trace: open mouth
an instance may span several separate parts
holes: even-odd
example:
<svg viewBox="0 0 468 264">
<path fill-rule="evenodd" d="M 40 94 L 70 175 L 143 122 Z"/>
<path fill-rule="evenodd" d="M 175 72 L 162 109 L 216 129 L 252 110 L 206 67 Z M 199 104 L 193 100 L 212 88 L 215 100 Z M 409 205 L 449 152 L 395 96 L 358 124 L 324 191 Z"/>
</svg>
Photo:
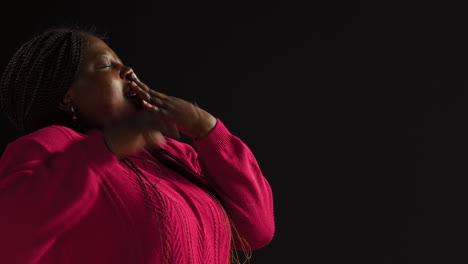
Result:
<svg viewBox="0 0 468 264">
<path fill-rule="evenodd" d="M 134 92 L 130 89 L 129 89 L 124 93 L 124 97 L 130 101 L 138 108 L 141 108 L 142 106 L 141 101 L 136 93 Z"/>
<path fill-rule="evenodd" d="M 137 94 L 133 89 L 129 83 L 128 86 L 125 87 L 123 92 L 123 96 L 127 99 L 138 109 L 144 108 L 143 107 L 142 102 Z"/>
<path fill-rule="evenodd" d="M 130 84 L 128 84 L 124 87 L 123 91 L 123 95 L 128 98 L 137 97 L 137 94 L 136 93 L 132 88 Z"/>
<path fill-rule="evenodd" d="M 123 95 L 128 98 L 137 97 L 137 95 L 133 90 L 131 86 L 130 85 L 128 86 L 124 89 Z"/>
<path fill-rule="evenodd" d="M 135 93 L 130 93 L 123 95 L 127 98 L 138 98 L 137 94 Z"/>
</svg>

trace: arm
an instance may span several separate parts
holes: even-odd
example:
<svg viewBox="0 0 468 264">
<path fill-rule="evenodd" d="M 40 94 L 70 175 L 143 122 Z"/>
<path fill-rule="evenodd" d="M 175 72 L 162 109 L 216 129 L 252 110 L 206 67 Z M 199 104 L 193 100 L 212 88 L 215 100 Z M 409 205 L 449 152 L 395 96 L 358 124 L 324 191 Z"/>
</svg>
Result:
<svg viewBox="0 0 468 264">
<path fill-rule="evenodd" d="M 104 142 L 101 135 L 97 130 L 90 132 L 88 136 L 79 138 L 75 132 L 76 140 L 72 140 L 74 131 L 67 133 L 67 128 L 55 126 L 45 128 L 34 133 L 20 138 L 7 146 L 0 162 L 0 263 L 36 263 L 58 237 L 69 229 L 83 217 L 90 210 L 97 198 L 100 181 L 106 165 L 117 161 L 116 157 L 109 151 Z"/>
<path fill-rule="evenodd" d="M 217 194 L 234 223 L 240 235 L 248 241 L 252 249 L 258 249 L 268 244 L 273 237 L 275 229 L 273 210 L 273 198 L 271 188 L 269 184 L 262 174 L 260 167 L 251 151 L 244 142 L 234 135 L 233 136 L 219 119 L 216 125 L 209 135 L 201 139 L 193 141 L 198 153 L 198 159 L 201 167 L 209 183 L 217 192 Z"/>
<path fill-rule="evenodd" d="M 208 182 L 217 193 L 240 234 L 248 241 L 252 249 L 258 249 L 268 244 L 271 240 L 275 231 L 273 212 L 273 199 L 270 186 L 264 177 L 254 156 L 250 150 L 240 139 L 229 132 L 221 121 L 203 109 L 182 99 L 154 91 L 133 75 L 133 79 L 136 83 L 135 91 L 143 102 L 143 106 L 157 119 L 193 139 L 198 154 L 192 150 L 188 153 L 182 154 L 192 161 L 192 166 L 197 172 L 201 168 Z"/>
</svg>

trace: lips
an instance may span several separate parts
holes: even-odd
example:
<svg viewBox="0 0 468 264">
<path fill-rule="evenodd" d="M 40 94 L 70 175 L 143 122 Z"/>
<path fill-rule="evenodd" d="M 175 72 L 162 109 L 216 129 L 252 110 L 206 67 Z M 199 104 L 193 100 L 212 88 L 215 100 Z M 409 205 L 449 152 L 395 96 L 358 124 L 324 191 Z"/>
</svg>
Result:
<svg viewBox="0 0 468 264">
<path fill-rule="evenodd" d="M 142 108 L 143 106 L 141 102 L 141 101 L 138 96 L 133 90 L 129 84 L 124 90 L 123 93 L 124 97 L 130 101 L 134 106 L 138 108 Z"/>
<path fill-rule="evenodd" d="M 124 90 L 123 94 L 124 94 L 125 97 L 131 97 L 129 98 L 136 97 L 137 97 L 137 95 L 133 90 L 129 84 Z"/>
</svg>

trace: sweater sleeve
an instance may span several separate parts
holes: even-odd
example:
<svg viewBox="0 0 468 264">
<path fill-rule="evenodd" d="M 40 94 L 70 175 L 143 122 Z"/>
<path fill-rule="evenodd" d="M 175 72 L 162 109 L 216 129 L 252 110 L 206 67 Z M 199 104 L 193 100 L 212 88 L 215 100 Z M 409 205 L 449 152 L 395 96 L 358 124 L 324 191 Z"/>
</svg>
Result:
<svg viewBox="0 0 468 264">
<path fill-rule="evenodd" d="M 263 175 L 258 163 L 248 146 L 236 136 L 230 133 L 223 123 L 218 119 L 216 126 L 207 137 L 194 141 L 194 145 L 198 153 L 198 159 L 206 179 L 216 192 L 231 218 L 240 236 L 247 240 L 250 246 L 254 250 L 265 246 L 272 240 L 275 229 L 273 210 L 273 199 L 271 187 L 266 179 Z M 237 242 L 238 249 L 242 249 Z"/>
<path fill-rule="evenodd" d="M 90 210 L 97 199 L 100 181 L 107 165 L 118 161 L 105 144 L 100 132 L 96 130 L 91 131 L 88 135 L 81 135 L 68 128 L 60 126 L 50 126 L 24 136 L 9 144 L 6 148 L 0 161 L 0 263 L 37 263 L 43 255 L 54 243 L 56 239 L 79 221 Z"/>
</svg>

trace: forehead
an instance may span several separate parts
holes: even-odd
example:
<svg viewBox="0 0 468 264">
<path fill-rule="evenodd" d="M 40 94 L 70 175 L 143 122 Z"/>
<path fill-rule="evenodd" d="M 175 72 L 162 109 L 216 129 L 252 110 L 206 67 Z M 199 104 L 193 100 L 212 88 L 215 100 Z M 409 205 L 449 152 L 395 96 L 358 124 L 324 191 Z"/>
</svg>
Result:
<svg viewBox="0 0 468 264">
<path fill-rule="evenodd" d="M 114 51 L 102 40 L 96 37 L 92 36 L 88 36 L 87 39 L 86 45 L 83 52 L 84 58 L 86 60 L 91 60 L 96 59 L 104 55 L 111 56 L 117 58 L 118 58 Z"/>
</svg>

